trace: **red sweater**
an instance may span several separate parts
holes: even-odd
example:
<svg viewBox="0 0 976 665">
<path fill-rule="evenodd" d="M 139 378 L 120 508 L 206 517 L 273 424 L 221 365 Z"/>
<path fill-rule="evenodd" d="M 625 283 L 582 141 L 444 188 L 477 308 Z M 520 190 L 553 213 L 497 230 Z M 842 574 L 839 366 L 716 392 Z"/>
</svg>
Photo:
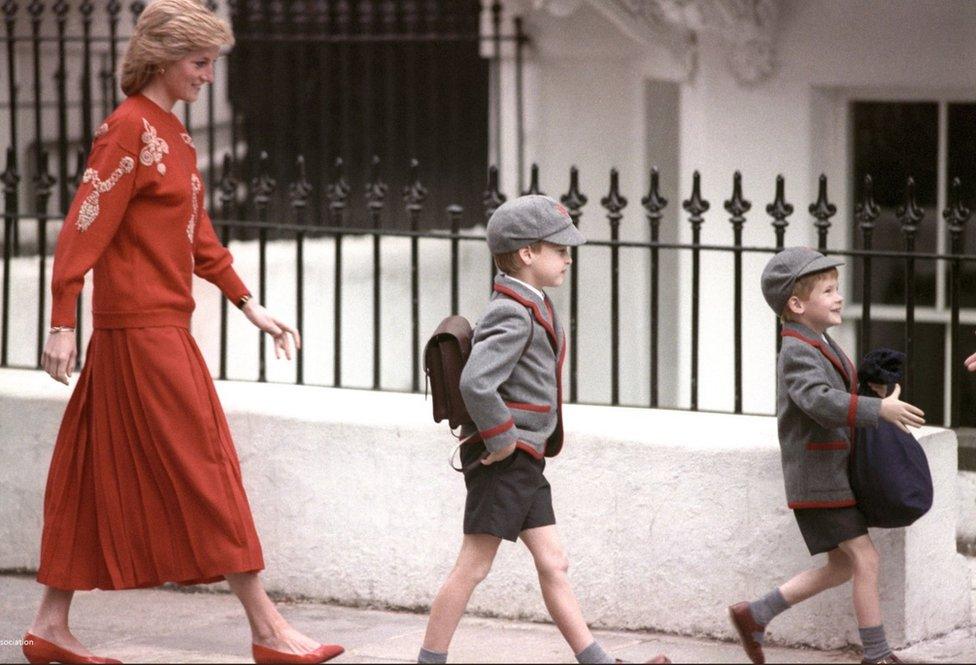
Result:
<svg viewBox="0 0 976 665">
<path fill-rule="evenodd" d="M 174 325 L 188 327 L 194 304 L 191 292 L 194 273 L 217 285 L 227 298 L 235 302 L 249 292 L 232 267 L 232 255 L 219 241 L 204 206 L 205 193 L 192 140 L 180 120 L 139 93 L 123 101 L 98 130 L 84 176 L 59 235 L 52 272 L 52 326 L 75 326 L 76 303 L 87 272 L 94 268 L 93 315 L 95 329 Z"/>
</svg>

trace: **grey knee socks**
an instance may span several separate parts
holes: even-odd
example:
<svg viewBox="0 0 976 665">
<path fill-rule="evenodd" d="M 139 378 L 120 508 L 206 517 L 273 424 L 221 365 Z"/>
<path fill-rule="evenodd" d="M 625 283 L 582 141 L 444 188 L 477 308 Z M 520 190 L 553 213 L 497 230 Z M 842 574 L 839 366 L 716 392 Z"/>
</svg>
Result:
<svg viewBox="0 0 976 665">
<path fill-rule="evenodd" d="M 771 620 L 790 607 L 782 595 L 778 587 L 758 600 L 749 604 L 750 611 L 755 621 L 760 625 L 764 627 L 768 625 Z M 752 635 L 760 644 L 763 642 L 764 632 Z"/>
<path fill-rule="evenodd" d="M 613 664 L 615 661 L 602 647 L 596 640 L 587 647 L 576 655 L 577 661 L 582 664 Z"/>
<path fill-rule="evenodd" d="M 447 662 L 447 653 L 430 651 L 422 647 L 419 653 L 417 663 L 432 663 L 441 664 Z"/>
<path fill-rule="evenodd" d="M 863 659 L 867 661 L 876 662 L 891 654 L 890 648 L 887 642 L 883 625 L 879 625 L 873 627 L 859 628 L 859 632 L 863 647 Z"/>
</svg>

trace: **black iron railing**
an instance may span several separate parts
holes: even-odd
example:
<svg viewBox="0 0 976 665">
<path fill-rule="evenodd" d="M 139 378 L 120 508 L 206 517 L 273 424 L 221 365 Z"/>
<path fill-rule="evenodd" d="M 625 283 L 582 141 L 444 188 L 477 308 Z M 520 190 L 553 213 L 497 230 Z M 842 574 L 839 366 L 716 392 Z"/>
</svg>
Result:
<svg viewBox="0 0 976 665">
<path fill-rule="evenodd" d="M 221 212 L 215 221 L 225 241 L 234 229 L 250 229 L 255 233 L 258 255 L 257 295 L 262 302 L 294 297 L 300 329 L 306 313 L 304 248 L 307 238 L 334 238 L 333 312 L 331 318 L 334 361 L 332 385 L 343 386 L 343 239 L 350 237 L 372 237 L 372 349 L 363 350 L 361 363 L 372 362 L 372 388 L 381 390 L 382 292 L 380 244 L 385 237 L 409 239 L 410 319 L 399 326 L 410 331 L 410 390 L 422 390 L 420 352 L 423 340 L 419 307 L 422 278 L 418 245 L 421 240 L 439 240 L 449 246 L 450 310 L 442 315 L 457 313 L 460 299 L 460 243 L 484 241 L 481 235 L 462 232 L 462 220 L 473 216 L 482 221 L 508 198 L 499 190 L 497 169 L 491 167 L 482 210 L 470 211 L 454 204 L 441 211 L 424 206 L 429 191 L 420 181 L 418 162 L 409 164 L 407 184 L 397 202 L 381 176 L 379 159 L 374 159 L 365 191 L 354 192 L 349 188 L 341 159 L 336 161 L 328 191 L 329 216 L 312 224 L 307 214 L 310 187 L 301 156 L 295 161 L 298 178 L 287 187 L 290 204 L 284 211 L 269 204 L 279 185 L 268 171 L 269 160 L 266 154 L 259 159 L 259 170 L 243 198 L 228 155 L 218 185 Z M 621 353 L 620 252 L 647 253 L 649 270 L 646 306 L 650 381 L 648 407 L 660 407 L 660 367 L 674 363 L 673 357 L 661 358 L 661 290 L 691 303 L 690 352 L 688 371 L 690 409 L 699 410 L 702 281 L 701 262 L 704 255 L 729 255 L 729 295 L 733 302 L 732 319 L 722 324 L 733 329 L 732 413 L 743 413 L 743 255 L 771 255 L 784 246 L 794 207 L 786 201 L 783 176 L 776 177 L 774 199 L 764 208 L 772 229 L 770 246 L 743 245 L 743 231 L 753 204 L 744 197 L 741 174 L 733 174 L 731 197 L 723 203 L 729 217 L 731 244 L 701 243 L 701 231 L 710 202 L 703 197 L 700 174 L 693 174 L 691 195 L 681 203 L 691 231 L 689 243 L 659 241 L 661 228 L 669 202 L 660 195 L 658 171 L 651 170 L 648 192 L 640 199 L 649 227 L 648 241 L 620 240 L 619 229 L 628 200 L 620 191 L 617 170 L 610 172 L 608 193 L 599 200 L 611 232 L 609 240 L 593 240 L 573 251 L 574 261 L 569 282 L 569 402 L 578 401 L 580 378 L 578 342 L 580 290 L 578 270 L 581 263 L 597 264 L 610 273 L 609 321 L 587 321 L 587 327 L 608 329 L 610 352 L 610 404 L 620 404 Z M 870 176 L 864 176 L 860 199 L 852 212 L 861 248 L 828 247 L 828 238 L 837 209 L 828 199 L 826 176 L 821 176 L 817 200 L 807 207 L 817 232 L 819 250 L 852 258 L 851 273 L 861 276 L 859 293 L 851 299 L 860 301 L 858 350 L 870 349 L 874 340 L 872 310 L 872 280 L 877 260 L 898 261 L 905 267 L 902 347 L 908 355 L 903 394 L 910 400 L 917 393 L 916 376 L 916 263 L 943 263 L 948 271 L 948 353 L 951 369 L 947 425 L 959 425 L 966 342 L 960 339 L 960 277 L 964 266 L 976 262 L 976 257 L 963 252 L 964 230 L 972 211 L 961 201 L 958 178 L 952 183 L 948 205 L 943 212 L 949 253 L 917 251 L 914 240 L 924 216 L 916 201 L 913 179 L 906 182 L 904 203 L 897 211 L 904 249 L 880 251 L 872 249 L 872 233 L 880 212 L 873 198 Z M 57 224 L 63 216 L 45 212 L 55 180 L 47 171 L 48 159 L 41 154 L 34 212 L 20 212 L 16 185 L 20 176 L 10 160 L 1 176 L 4 184 L 4 239 L 11 238 L 19 225 L 36 224 L 40 247 L 50 249 L 49 224 Z M 292 293 L 268 292 L 267 249 L 269 242 L 293 243 L 296 281 Z M 4 242 L 1 366 L 8 367 L 12 242 Z M 589 200 L 579 189 L 579 174 L 575 168 L 570 171 L 568 190 L 559 197 L 578 226 Z M 37 346 L 39 359 L 46 313 L 45 284 L 49 251 L 38 251 Z M 689 255 L 692 281 L 684 289 L 673 273 L 662 274 L 662 256 Z M 227 378 L 227 305 L 221 304 L 219 378 Z M 395 208 L 402 208 L 412 222 L 409 229 L 392 229 L 383 224 Z M 450 221 L 450 230 L 421 230 L 423 217 L 444 214 Z M 264 336 L 260 336 L 257 381 L 267 381 Z M 306 383 L 303 354 L 299 352 L 295 383 Z M 539 192 L 537 168 L 533 165 L 527 192 Z M 609 265 L 590 248 L 609 250 Z M 242 208 L 255 211 L 249 218 L 237 214 Z M 944 420 L 936 413 L 929 413 L 932 423 Z M 360 216 L 364 223 L 349 225 L 353 216 Z"/>
</svg>

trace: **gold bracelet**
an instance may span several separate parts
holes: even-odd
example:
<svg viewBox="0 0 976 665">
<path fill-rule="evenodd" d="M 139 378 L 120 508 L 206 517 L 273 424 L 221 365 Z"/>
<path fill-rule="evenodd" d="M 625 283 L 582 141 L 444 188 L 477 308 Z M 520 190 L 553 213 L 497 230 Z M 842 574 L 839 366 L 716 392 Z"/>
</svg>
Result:
<svg viewBox="0 0 976 665">
<path fill-rule="evenodd" d="M 236 304 L 239 309 L 243 309 L 244 307 L 253 297 L 249 294 L 245 294 L 238 300 Z"/>
<path fill-rule="evenodd" d="M 75 329 L 73 327 L 61 326 L 54 326 L 49 329 L 49 334 L 53 334 L 63 332 L 75 332 Z"/>
</svg>

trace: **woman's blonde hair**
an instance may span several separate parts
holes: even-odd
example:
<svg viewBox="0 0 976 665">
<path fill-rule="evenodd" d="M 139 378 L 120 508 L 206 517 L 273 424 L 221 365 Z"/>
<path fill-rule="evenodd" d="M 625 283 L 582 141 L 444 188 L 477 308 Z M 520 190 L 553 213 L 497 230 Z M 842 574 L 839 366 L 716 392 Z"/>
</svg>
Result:
<svg viewBox="0 0 976 665">
<path fill-rule="evenodd" d="M 121 67 L 121 89 L 128 96 L 138 93 L 158 71 L 161 66 L 177 61 L 197 50 L 234 45 L 234 37 L 228 24 L 196 0 L 155 0 L 144 9 L 139 18 L 129 42 Z"/>
</svg>

